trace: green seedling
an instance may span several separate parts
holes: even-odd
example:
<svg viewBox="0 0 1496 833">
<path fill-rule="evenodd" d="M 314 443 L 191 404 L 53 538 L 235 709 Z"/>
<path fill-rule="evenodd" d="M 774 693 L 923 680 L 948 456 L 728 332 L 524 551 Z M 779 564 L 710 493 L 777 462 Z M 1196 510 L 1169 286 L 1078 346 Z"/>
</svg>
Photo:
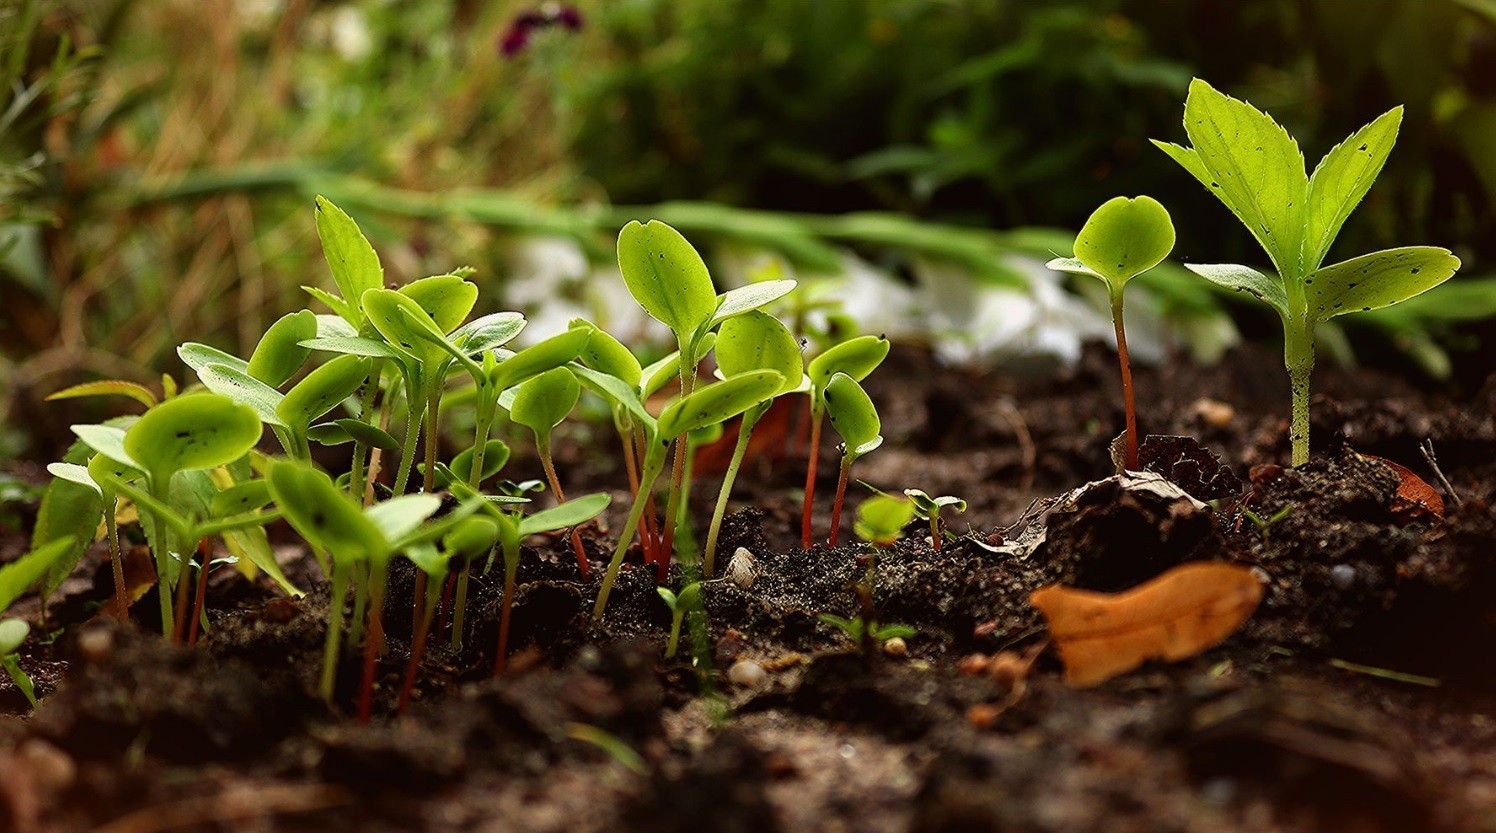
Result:
<svg viewBox="0 0 1496 833">
<path fill-rule="evenodd" d="M 866 641 L 879 646 L 891 639 L 898 638 L 908 639 L 916 635 L 918 631 L 911 626 L 899 624 L 883 624 L 873 621 L 870 627 L 861 616 L 849 618 L 841 617 L 830 614 L 820 614 L 819 620 L 840 630 L 855 644 L 862 644 Z"/>
<path fill-rule="evenodd" d="M 672 622 L 664 656 L 665 660 L 672 659 L 676 655 L 682 624 L 687 613 L 700 602 L 701 582 L 694 582 L 687 585 L 677 594 L 664 587 L 656 588 L 658 594 L 670 609 L 672 616 Z"/>
<path fill-rule="evenodd" d="M 1153 142 L 1203 184 L 1248 228 L 1272 261 L 1277 275 L 1270 276 L 1242 265 L 1187 265 L 1191 270 L 1220 287 L 1249 294 L 1273 308 L 1283 322 L 1285 362 L 1291 383 L 1292 414 L 1289 434 L 1294 466 L 1303 465 L 1309 458 L 1310 381 L 1315 360 L 1315 327 L 1336 316 L 1391 306 L 1433 288 L 1453 276 L 1461 262 L 1445 248 L 1418 246 L 1382 250 L 1328 266 L 1321 265 L 1341 228 L 1375 180 L 1394 146 L 1403 111 L 1396 107 L 1360 129 L 1330 151 L 1309 175 L 1297 142 L 1269 116 L 1195 78 L 1185 103 L 1184 126 L 1192 147 L 1157 141 Z"/>
<path fill-rule="evenodd" d="M 826 614 L 820 616 L 820 620 L 841 630 L 855 643 L 860 644 L 869 663 L 882 644 L 893 638 L 910 638 L 916 633 L 912 627 L 896 624 L 880 624 L 873 601 L 879 556 L 882 549 L 893 546 L 902 536 L 904 528 L 915 518 L 915 507 L 911 500 L 879 493 L 866 500 L 859 506 L 854 529 L 859 538 L 870 545 L 863 579 L 855 586 L 861 609 L 858 616 L 850 619 Z"/>
<path fill-rule="evenodd" d="M 37 704 L 33 682 L 19 664 L 19 649 L 30 633 L 29 623 L 19 619 L 0 619 L 0 665 L 25 697 L 34 709 Z"/>
<path fill-rule="evenodd" d="M 720 372 L 725 378 L 754 371 L 767 370 L 779 373 L 785 381 L 774 397 L 808 389 L 808 380 L 804 373 L 800 345 L 788 328 L 773 317 L 755 310 L 722 323 L 714 351 Z M 772 404 L 772 398 L 743 412 L 734 450 L 721 486 L 710 524 L 704 552 L 703 575 L 708 578 L 714 575 L 718 538 L 732 488 L 747 451 L 754 428 Z"/>
<path fill-rule="evenodd" d="M 391 557 L 442 538 L 479 507 L 468 500 L 437 522 L 425 523 L 442 505 L 439 497 L 432 494 L 398 496 L 365 508 L 333 483 L 328 475 L 308 465 L 287 460 L 271 464 L 267 476 L 269 490 L 291 526 L 309 542 L 330 552 L 332 559 L 332 594 L 320 689 L 324 699 L 331 701 L 340 644 L 343 610 L 355 572 L 359 572 L 358 598 L 363 600 L 367 618 L 364 637 L 364 669 L 359 700 L 359 719 L 366 722 L 372 714 L 373 685 L 378 655 L 383 649 L 383 609 Z"/>
<path fill-rule="evenodd" d="M 883 439 L 880 433 L 881 423 L 875 407 L 864 390 L 851 376 L 839 372 L 832 377 L 821 393 L 833 427 L 842 438 L 840 471 L 832 511 L 831 526 L 828 542 L 832 547 L 838 543 L 841 513 L 852 468 L 856 460 L 881 446 Z"/>
<path fill-rule="evenodd" d="M 620 232 L 617 249 L 620 269 L 630 293 L 648 314 L 667 326 L 676 337 L 680 355 L 679 372 L 681 398 L 689 397 L 695 389 L 698 363 L 707 355 L 706 337 L 714 327 L 733 317 L 760 308 L 789 293 L 796 286 L 793 280 L 758 282 L 717 296 L 709 271 L 699 254 L 679 232 L 662 222 L 652 220 L 647 223 L 630 222 Z M 670 553 L 685 472 L 684 436 L 671 438 L 677 441 L 665 516 L 669 521 L 665 530 L 663 551 Z"/>
<path fill-rule="evenodd" d="M 947 507 L 958 513 L 965 513 L 968 503 L 963 499 L 953 496 L 945 496 L 933 497 L 919 489 L 906 489 L 902 491 L 913 506 L 915 516 L 929 523 L 931 534 L 932 547 L 937 551 L 942 550 L 943 539 L 950 534 L 943 522 L 942 513 Z"/>
<path fill-rule="evenodd" d="M 103 426 L 74 426 L 74 431 L 88 445 L 117 464 L 144 474 L 145 490 L 141 490 L 119 478 L 110 479 L 111 488 L 132 498 L 151 521 L 150 539 L 157 572 L 163 634 L 172 634 L 172 590 L 179 577 L 172 552 L 190 553 L 197 543 L 184 537 L 189 533 L 216 534 L 224 528 L 239 528 L 235 522 L 223 528 L 221 520 L 198 529 L 170 508 L 172 478 L 179 473 L 214 468 L 239 460 L 257 444 L 262 432 L 261 421 L 252 409 L 215 393 L 200 393 L 177 397 L 154 407 L 125 430 Z M 174 549 L 169 531 L 179 533 L 178 547 Z M 257 517 L 250 523 L 264 522 Z"/>
<path fill-rule="evenodd" d="M 133 468 L 117 462 L 102 454 L 94 454 L 86 466 L 67 463 L 55 463 L 47 465 L 48 472 L 59 478 L 76 483 L 94 491 L 99 496 L 106 536 L 111 558 L 117 613 L 122 618 L 127 618 L 129 605 L 124 584 L 123 561 L 119 539 L 117 519 L 118 492 L 110 485 L 114 480 L 140 476 Z"/>
<path fill-rule="evenodd" d="M 530 429 L 534 435 L 537 449 L 547 480 L 558 504 L 567 501 L 555 469 L 551 446 L 551 436 L 554 429 L 571 414 L 580 397 L 580 384 L 574 374 L 565 367 L 555 367 L 531 378 L 518 385 L 509 412 L 512 421 Z M 578 532 L 573 530 L 571 538 L 579 569 L 584 579 L 590 578 L 590 568 Z"/>
<path fill-rule="evenodd" d="M 602 619 L 609 594 L 620 570 L 629 544 L 638 529 L 646 504 L 646 500 L 663 469 L 671 439 L 713 424 L 719 424 L 773 397 L 783 386 L 784 378 L 775 371 L 754 371 L 706 385 L 671 404 L 656 420 L 647 413 L 634 395 L 634 391 L 619 383 L 615 385 L 605 380 L 613 379 L 597 373 L 599 385 L 632 409 L 637 408 L 633 415 L 643 427 L 646 438 L 646 448 L 641 469 L 640 486 L 601 585 L 593 613 L 594 619 Z"/>
<path fill-rule="evenodd" d="M 807 371 L 810 387 L 810 422 L 811 428 L 802 518 L 802 548 L 811 547 L 814 494 L 820 451 L 822 427 L 825 411 L 824 391 L 833 377 L 839 373 L 846 375 L 856 382 L 861 382 L 886 358 L 891 346 L 887 339 L 880 336 L 860 336 L 834 345 L 809 362 Z"/>
<path fill-rule="evenodd" d="M 1106 202 L 1090 216 L 1075 241 L 1075 257 L 1053 259 L 1047 268 L 1095 277 L 1107 285 L 1119 359 L 1126 427 L 1126 469 L 1137 469 L 1138 436 L 1133 387 L 1125 333 L 1123 300 L 1126 282 L 1160 264 L 1174 248 L 1175 232 L 1168 211 L 1152 197 L 1141 196 L 1134 198 L 1117 197 Z"/>
<path fill-rule="evenodd" d="M 66 557 L 74 542 L 72 538 L 61 538 L 36 548 L 0 568 L 0 613 L 7 609 L 26 592 L 39 584 L 58 561 Z"/>
</svg>

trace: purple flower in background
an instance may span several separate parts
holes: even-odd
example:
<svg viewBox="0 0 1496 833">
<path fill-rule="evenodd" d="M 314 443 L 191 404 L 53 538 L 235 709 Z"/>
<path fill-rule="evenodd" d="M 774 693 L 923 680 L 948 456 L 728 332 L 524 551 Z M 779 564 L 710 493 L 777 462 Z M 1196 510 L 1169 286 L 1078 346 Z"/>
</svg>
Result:
<svg viewBox="0 0 1496 833">
<path fill-rule="evenodd" d="M 567 31 L 578 31 L 582 26 L 582 16 L 574 5 L 558 3 L 547 3 L 539 8 L 518 15 L 499 37 L 497 47 L 502 55 L 507 58 L 514 57 L 526 48 L 534 32 L 551 27 L 559 27 Z"/>
</svg>

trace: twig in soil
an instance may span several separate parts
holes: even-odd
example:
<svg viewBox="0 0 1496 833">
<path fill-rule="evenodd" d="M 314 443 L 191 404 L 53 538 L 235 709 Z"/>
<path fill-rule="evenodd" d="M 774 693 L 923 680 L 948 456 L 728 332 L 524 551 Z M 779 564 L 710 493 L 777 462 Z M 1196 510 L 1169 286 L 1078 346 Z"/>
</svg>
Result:
<svg viewBox="0 0 1496 833">
<path fill-rule="evenodd" d="M 1419 447 L 1422 455 L 1456 506 L 1462 506 L 1463 502 L 1441 469 L 1436 458 L 1431 438 L 1425 438 Z"/>
<path fill-rule="evenodd" d="M 319 784 L 315 785 L 282 785 L 258 789 L 236 788 L 212 795 L 194 797 L 170 803 L 143 808 L 96 828 L 93 833 L 157 833 L 196 825 L 270 818 L 274 816 L 315 811 L 348 805 L 354 800 L 352 794 L 344 788 Z"/>
<path fill-rule="evenodd" d="M 1332 658 L 1327 663 L 1332 667 L 1351 672 L 1388 680 L 1427 687 L 1438 687 L 1442 684 L 1439 679 L 1430 677 L 1359 664 Z"/>
</svg>

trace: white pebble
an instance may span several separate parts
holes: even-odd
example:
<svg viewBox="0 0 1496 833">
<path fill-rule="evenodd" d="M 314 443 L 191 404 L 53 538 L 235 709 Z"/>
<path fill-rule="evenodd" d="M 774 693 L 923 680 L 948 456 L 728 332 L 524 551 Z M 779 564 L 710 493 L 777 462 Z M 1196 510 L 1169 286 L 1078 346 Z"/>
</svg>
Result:
<svg viewBox="0 0 1496 833">
<path fill-rule="evenodd" d="M 752 587 L 757 577 L 757 567 L 755 557 L 751 551 L 744 547 L 738 547 L 732 556 L 727 566 L 726 573 L 727 580 L 741 589 L 746 590 Z"/>
<path fill-rule="evenodd" d="M 908 647 L 906 641 L 900 637 L 894 637 L 885 641 L 882 646 L 884 652 L 891 657 L 897 657 L 901 658 L 907 656 L 908 652 Z"/>
<path fill-rule="evenodd" d="M 728 678 L 733 685 L 744 688 L 752 689 L 762 687 L 768 681 L 768 673 L 759 663 L 749 660 L 739 660 L 730 667 L 728 673 Z"/>
</svg>

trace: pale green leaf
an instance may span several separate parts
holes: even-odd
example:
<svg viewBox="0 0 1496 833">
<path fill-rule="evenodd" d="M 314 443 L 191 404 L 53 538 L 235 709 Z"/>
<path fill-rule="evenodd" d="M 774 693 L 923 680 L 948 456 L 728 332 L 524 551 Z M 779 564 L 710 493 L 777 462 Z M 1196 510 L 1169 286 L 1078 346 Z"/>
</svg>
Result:
<svg viewBox="0 0 1496 833">
<path fill-rule="evenodd" d="M 250 407 L 262 422 L 275 426 L 288 427 L 277 411 L 285 397 L 282 393 L 249 375 L 245 371 L 225 365 L 211 364 L 197 370 L 198 376 L 208 390 Z"/>
<path fill-rule="evenodd" d="M 469 355 L 475 355 L 501 346 L 512 340 L 524 329 L 526 322 L 523 316 L 515 312 L 500 312 L 482 316 L 465 324 L 452 333 L 452 341 Z"/>
<path fill-rule="evenodd" d="M 525 517 L 520 521 L 519 530 L 521 535 L 528 535 L 573 527 L 592 519 L 605 510 L 611 502 L 611 497 L 605 493 L 595 493 L 571 500 L 554 507 L 540 511 Z"/>
<path fill-rule="evenodd" d="M 1404 109 L 1400 106 L 1389 111 L 1359 130 L 1329 152 L 1320 162 L 1310 177 L 1304 264 L 1306 272 L 1319 267 L 1344 223 L 1368 191 L 1382 169 L 1396 141 Z"/>
<path fill-rule="evenodd" d="M 177 471 L 211 468 L 230 463 L 250 451 L 258 442 L 262 433 L 262 423 L 251 408 L 215 393 L 199 393 L 181 396 L 163 403 L 142 416 L 125 432 L 124 447 L 130 457 L 155 478 L 164 478 Z"/>
<path fill-rule="evenodd" d="M 871 399 L 857 382 L 845 373 L 837 373 L 830 379 L 822 395 L 832 425 L 844 442 L 849 456 L 860 457 L 881 445 L 881 421 Z"/>
<path fill-rule="evenodd" d="M 406 537 L 437 511 L 441 505 L 441 498 L 434 494 L 413 494 L 393 497 L 365 509 L 365 514 L 380 530 L 388 540 L 395 541 Z"/>
<path fill-rule="evenodd" d="M 719 331 L 715 347 L 717 363 L 724 376 L 728 377 L 757 370 L 773 370 L 785 378 L 785 385 L 778 393 L 786 393 L 798 387 L 804 377 L 804 363 L 800 343 L 785 325 L 772 316 L 755 310 L 740 314 L 723 322 Z"/>
<path fill-rule="evenodd" d="M 1444 248 L 1420 246 L 1383 250 L 1319 269 L 1306 283 L 1310 314 L 1319 321 L 1344 314 L 1387 307 L 1420 294 L 1448 280 L 1460 268 L 1460 260 Z"/>
<path fill-rule="evenodd" d="M 733 289 L 719 296 L 716 311 L 712 319 L 712 326 L 747 312 L 759 309 L 783 297 L 795 289 L 797 282 L 789 279 L 779 279 L 753 283 Z"/>
<path fill-rule="evenodd" d="M 189 342 L 181 345 L 177 352 L 182 361 L 199 374 L 208 365 L 220 365 L 228 367 L 245 374 L 248 372 L 248 363 L 243 359 L 213 347 L 201 343 Z"/>
<path fill-rule="evenodd" d="M 345 315 L 353 324 L 362 321 L 355 306 L 366 291 L 384 285 L 383 270 L 377 254 L 351 217 L 325 198 L 318 195 L 315 200 L 316 228 L 328 263 L 349 315 Z"/>
<path fill-rule="evenodd" d="M 540 437 L 546 436 L 569 415 L 576 405 L 580 395 L 580 385 L 576 377 L 570 370 L 563 366 L 554 368 L 532 377 L 517 386 L 513 402 L 509 407 L 510 417 L 516 423 L 529 428 Z"/>
<path fill-rule="evenodd" d="M 301 343 L 317 336 L 318 326 L 315 314 L 307 309 L 281 317 L 269 327 L 256 346 L 246 366 L 247 374 L 277 388 L 291 378 L 308 358 L 311 350 Z"/>
<path fill-rule="evenodd" d="M 888 355 L 891 345 L 885 337 L 868 335 L 849 339 L 832 346 L 810 361 L 806 370 L 818 395 L 835 374 L 844 373 L 854 380 L 859 382 L 866 378 Z"/>
<path fill-rule="evenodd" d="M 690 395 L 673 403 L 663 412 L 658 421 L 659 439 L 672 438 L 709 425 L 722 422 L 772 398 L 784 383 L 783 377 L 774 371 L 756 371 L 739 375 L 698 388 Z"/>
<path fill-rule="evenodd" d="M 38 583 L 52 568 L 56 562 L 66 557 L 75 542 L 70 537 L 56 540 L 29 552 L 0 568 L 0 611 L 7 609 L 22 595 Z"/>
<path fill-rule="evenodd" d="M 1213 283 L 1236 292 L 1244 292 L 1272 306 L 1278 313 L 1280 317 L 1287 318 L 1289 314 L 1287 295 L 1281 279 L 1275 276 L 1269 276 L 1243 265 L 1231 264 L 1185 264 L 1189 270 Z"/>
<path fill-rule="evenodd" d="M 125 396 L 145 405 L 148 409 L 158 403 L 158 398 L 150 389 L 137 383 L 121 380 L 101 380 L 76 385 L 54 392 L 46 397 L 46 401 L 109 395 Z"/>
<path fill-rule="evenodd" d="M 1154 267 L 1164 260 L 1172 250 L 1175 242 L 1175 233 L 1168 211 L 1159 203 L 1148 195 L 1134 198 L 1116 197 L 1102 204 L 1087 220 L 1074 242 L 1076 258 L 1118 291 L 1128 280 Z"/>
<path fill-rule="evenodd" d="M 635 299 L 648 313 L 671 329 L 682 343 L 706 326 L 716 314 L 718 300 L 708 269 L 698 253 L 680 233 L 664 223 L 652 220 L 645 224 L 630 222 L 621 230 L 618 241 L 618 260 L 626 285 Z"/>
</svg>

